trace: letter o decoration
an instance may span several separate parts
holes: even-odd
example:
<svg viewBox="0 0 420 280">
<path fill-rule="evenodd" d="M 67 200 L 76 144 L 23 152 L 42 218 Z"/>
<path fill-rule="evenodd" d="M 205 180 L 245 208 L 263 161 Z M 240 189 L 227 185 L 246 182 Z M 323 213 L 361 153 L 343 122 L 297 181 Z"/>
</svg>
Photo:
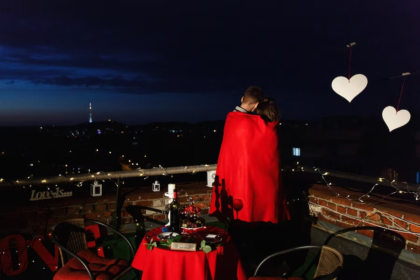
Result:
<svg viewBox="0 0 420 280">
<path fill-rule="evenodd" d="M 24 238 L 20 235 L 11 235 L 6 237 L 0 241 L 1 266 L 3 271 L 6 275 L 11 276 L 17 275 L 23 272 L 27 269 L 28 265 L 28 255 L 26 242 Z M 14 240 L 16 241 L 19 263 L 19 267 L 16 271 L 13 268 L 10 249 L 10 240 Z"/>
</svg>

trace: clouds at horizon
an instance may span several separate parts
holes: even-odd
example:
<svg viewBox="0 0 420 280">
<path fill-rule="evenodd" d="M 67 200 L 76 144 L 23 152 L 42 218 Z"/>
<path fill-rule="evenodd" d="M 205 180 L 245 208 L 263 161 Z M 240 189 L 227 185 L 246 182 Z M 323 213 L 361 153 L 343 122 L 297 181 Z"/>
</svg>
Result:
<svg viewBox="0 0 420 280">
<path fill-rule="evenodd" d="M 13 100 L 14 107 L 0 106 L 3 111 L 22 110 L 25 99 L 18 94 L 31 92 L 46 101 L 54 91 L 58 98 L 69 100 L 83 91 L 84 99 L 99 102 L 101 97 L 116 101 L 115 114 L 124 117 L 127 122 L 149 118 L 145 112 L 132 112 L 132 117 L 126 116 L 125 108 L 138 97 L 126 97 L 132 94 L 142 96 L 150 102 L 150 107 L 163 108 L 155 102 L 171 102 L 179 111 L 178 118 L 187 119 L 193 109 L 176 101 L 190 99 L 202 105 L 219 99 L 218 110 L 203 107 L 194 118 L 222 118 L 236 104 L 232 96 L 239 98 L 248 85 L 258 85 L 277 99 L 284 116 L 288 118 L 315 118 L 337 114 L 359 114 L 376 110 L 394 100 L 394 91 L 398 91 L 399 84 L 369 83 L 366 93 L 355 101 L 356 106 L 350 107 L 335 96 L 330 87 L 332 79 L 340 75 L 347 76 L 348 62 L 348 51 L 345 45 L 353 41 L 357 42 L 352 63 L 352 72 L 365 74 L 371 81 L 420 68 L 420 58 L 416 55 L 420 45 L 419 31 L 420 21 L 415 12 L 420 8 L 418 3 L 400 1 L 398 5 L 370 3 L 354 1 L 345 5 L 336 3 L 282 3 L 278 1 L 265 1 L 259 4 L 254 1 L 206 2 L 187 1 L 183 4 L 161 1 L 145 4 L 132 1 L 117 4 L 113 1 L 34 1 L 24 0 L 6 1 L 0 0 L 0 89 L 4 97 Z M 407 105 L 415 104 L 420 99 L 408 91 L 406 98 Z M 420 83 L 413 80 L 408 85 L 413 91 L 420 87 Z M 161 119 L 173 117 L 163 109 Z M 71 108 L 78 111 L 75 100 Z M 370 107 L 371 101 L 382 98 Z M 49 111 L 49 105 L 45 102 L 45 110 Z"/>
</svg>

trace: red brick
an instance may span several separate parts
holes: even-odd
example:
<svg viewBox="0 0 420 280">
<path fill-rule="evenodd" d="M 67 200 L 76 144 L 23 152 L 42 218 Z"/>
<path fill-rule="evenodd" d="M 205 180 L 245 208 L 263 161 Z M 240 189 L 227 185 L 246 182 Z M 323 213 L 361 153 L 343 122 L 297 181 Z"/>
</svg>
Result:
<svg viewBox="0 0 420 280">
<path fill-rule="evenodd" d="M 58 222 L 58 218 L 52 218 L 52 217 L 48 219 L 48 223 L 46 223 L 50 226 L 53 226 L 57 224 Z"/>
<path fill-rule="evenodd" d="M 82 213 L 86 213 L 89 212 L 94 211 L 94 206 L 92 205 L 86 205 L 82 207 L 81 211 Z"/>
<path fill-rule="evenodd" d="M 374 221 L 381 221 L 381 216 L 379 214 L 375 213 L 368 213 L 368 219 Z"/>
<path fill-rule="evenodd" d="M 321 215 L 318 216 L 318 220 L 319 220 L 333 224 L 336 224 L 336 221 L 334 220 L 328 219 L 328 218 Z"/>
<path fill-rule="evenodd" d="M 133 223 L 133 218 L 132 217 L 128 217 L 123 219 L 122 218 L 122 223 L 126 224 Z"/>
<path fill-rule="evenodd" d="M 346 214 L 346 208 L 341 206 L 337 206 L 337 210 L 339 213 Z"/>
<path fill-rule="evenodd" d="M 405 214 L 404 215 L 404 219 L 408 221 L 414 222 L 415 223 L 420 224 L 420 215 L 408 214 L 409 213 Z"/>
<path fill-rule="evenodd" d="M 97 220 L 98 218 L 103 216 L 103 213 L 96 213 L 92 212 L 94 213 L 86 213 L 85 217 L 88 219 Z"/>
<path fill-rule="evenodd" d="M 101 198 L 101 199 L 96 200 L 96 204 L 103 204 L 110 201 L 110 199 L 105 199 Z"/>
<path fill-rule="evenodd" d="M 324 200 L 319 200 L 319 205 L 326 206 L 327 206 L 327 202 Z"/>
<path fill-rule="evenodd" d="M 393 224 L 392 220 L 389 219 L 385 217 L 382 217 L 382 220 L 384 224 L 389 225 L 393 225 Z"/>
<path fill-rule="evenodd" d="M 347 208 L 347 214 L 357 217 L 358 215 L 358 211 L 353 209 Z"/>
<path fill-rule="evenodd" d="M 398 233 L 402 235 L 400 236 L 403 236 L 407 241 L 411 241 L 415 243 L 418 241 L 418 237 L 413 234 L 400 232 Z"/>
<path fill-rule="evenodd" d="M 371 212 L 374 211 L 374 208 L 370 206 L 362 204 L 357 203 L 353 203 L 353 208 L 362 209 L 362 210 L 371 211 Z"/>
<path fill-rule="evenodd" d="M 366 217 L 367 215 L 367 213 L 362 211 L 359 211 L 360 218 L 362 218 L 362 219 Z"/>
<path fill-rule="evenodd" d="M 349 218 L 342 216 L 341 220 L 346 223 L 350 224 L 354 226 L 358 225 L 360 222 L 360 221 L 350 218 Z"/>
<path fill-rule="evenodd" d="M 136 205 L 140 206 L 144 206 L 148 207 L 146 206 L 151 206 L 153 205 L 153 201 L 137 201 L 133 204 Z"/>
<path fill-rule="evenodd" d="M 209 213 L 209 209 L 201 209 L 200 213 L 201 211 L 201 214 L 208 214 Z"/>
<path fill-rule="evenodd" d="M 331 195 L 329 190 L 327 190 L 325 186 L 321 186 L 322 190 L 315 189 L 316 185 L 313 185 L 308 191 L 310 195 L 314 195 L 315 197 L 325 199 L 329 201 L 331 201 L 332 195 Z"/>
<path fill-rule="evenodd" d="M 98 204 L 96 205 L 95 206 L 95 211 L 103 211 L 107 210 L 107 205 L 105 204 Z"/>
<path fill-rule="evenodd" d="M 179 202 L 188 202 L 189 200 L 188 201 L 189 197 L 187 196 L 182 196 L 184 197 L 180 197 L 178 198 Z"/>
<path fill-rule="evenodd" d="M 126 211 L 122 210 L 124 211 L 121 211 L 121 217 L 127 217 L 132 215 L 130 214 Z"/>
<path fill-rule="evenodd" d="M 394 222 L 400 226 L 401 227 L 405 229 L 407 229 L 408 225 L 407 222 L 394 218 Z M 399 228 L 397 225 L 396 228 Z"/>
<path fill-rule="evenodd" d="M 166 215 L 160 214 L 156 214 L 152 217 L 156 220 L 162 220 L 166 219 Z"/>
<path fill-rule="evenodd" d="M 372 230 L 357 230 L 357 233 L 373 238 L 374 234 L 374 231 Z"/>
<path fill-rule="evenodd" d="M 116 208 L 116 203 L 108 203 L 108 206 L 107 206 L 109 210 L 115 210 Z"/>
<path fill-rule="evenodd" d="M 198 203 L 196 203 L 195 202 L 194 207 L 200 207 L 198 208 L 203 209 L 207 208 L 207 204 L 202 202 Z"/>
<path fill-rule="evenodd" d="M 410 224 L 410 231 L 417 233 L 420 233 L 420 227 L 412 224 Z"/>
<path fill-rule="evenodd" d="M 67 214 L 66 209 L 67 208 L 53 208 L 55 209 L 51 209 L 53 217 L 54 216 L 65 216 Z"/>
<path fill-rule="evenodd" d="M 420 254 L 420 246 L 409 242 L 407 242 L 406 249 L 410 251 L 415 253 Z"/>
<path fill-rule="evenodd" d="M 323 209 L 323 215 L 327 216 L 334 219 L 339 219 L 339 215 L 330 211 L 329 211 L 325 209 Z"/>
<path fill-rule="evenodd" d="M 309 200 L 313 203 L 318 204 L 318 199 L 314 198 L 315 197 L 310 197 Z"/>
<path fill-rule="evenodd" d="M 328 202 L 327 205 L 327 207 L 335 211 L 336 211 L 336 204 Z"/>
<path fill-rule="evenodd" d="M 110 211 L 106 211 L 102 213 L 104 214 L 102 215 L 100 216 L 102 217 L 111 217 L 112 216 L 112 212 Z"/>
<path fill-rule="evenodd" d="M 201 197 L 203 201 L 211 201 L 211 195 L 202 195 Z"/>
<path fill-rule="evenodd" d="M 196 195 L 194 195 L 190 197 L 193 199 L 191 200 L 195 201 L 200 200 L 200 196 Z"/>
<path fill-rule="evenodd" d="M 401 211 L 387 208 L 378 206 L 378 209 L 381 211 L 396 217 L 398 218 L 402 218 L 403 213 Z"/>
<path fill-rule="evenodd" d="M 349 206 L 352 206 L 352 204 L 350 200 L 344 198 L 334 197 L 333 196 L 332 201 L 338 204 Z"/>
<path fill-rule="evenodd" d="M 355 226 L 345 223 L 344 223 L 340 221 L 336 221 L 336 225 L 343 228 L 351 228 Z"/>
<path fill-rule="evenodd" d="M 67 215 L 75 215 L 79 213 L 80 212 L 80 208 L 78 207 L 70 207 L 72 208 L 67 208 Z"/>
<path fill-rule="evenodd" d="M 126 208 L 128 206 L 132 206 L 133 204 L 133 202 L 131 201 L 126 201 L 125 203 L 124 201 L 123 208 Z"/>
</svg>

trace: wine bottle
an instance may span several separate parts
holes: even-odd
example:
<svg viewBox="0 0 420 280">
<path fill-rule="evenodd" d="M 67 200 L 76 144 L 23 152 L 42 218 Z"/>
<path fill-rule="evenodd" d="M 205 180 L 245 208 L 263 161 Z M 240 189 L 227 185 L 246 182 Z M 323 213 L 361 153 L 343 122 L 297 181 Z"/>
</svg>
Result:
<svg viewBox="0 0 420 280">
<path fill-rule="evenodd" d="M 173 199 L 169 206 L 170 216 L 170 221 L 169 230 L 172 232 L 179 232 L 180 218 L 179 212 L 180 208 L 180 205 L 177 198 L 177 191 L 175 188 L 173 191 Z"/>
</svg>

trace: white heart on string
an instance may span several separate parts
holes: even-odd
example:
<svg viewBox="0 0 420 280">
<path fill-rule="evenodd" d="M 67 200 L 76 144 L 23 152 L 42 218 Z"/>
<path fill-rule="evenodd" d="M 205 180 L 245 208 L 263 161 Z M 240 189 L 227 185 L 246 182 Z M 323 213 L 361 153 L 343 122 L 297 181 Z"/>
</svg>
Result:
<svg viewBox="0 0 420 280">
<path fill-rule="evenodd" d="M 335 78 L 332 83 L 332 87 L 335 92 L 339 95 L 346 99 L 349 103 L 359 94 L 367 87 L 368 80 L 367 79 L 363 74 L 356 74 L 349 79 L 345 77 L 341 76 Z"/>
<path fill-rule="evenodd" d="M 403 126 L 407 124 L 411 118 L 411 114 L 406 110 L 400 110 L 397 112 L 395 108 L 391 106 L 388 106 L 383 110 L 382 115 L 385 122 L 388 127 L 390 132 L 393 130 Z"/>
</svg>

